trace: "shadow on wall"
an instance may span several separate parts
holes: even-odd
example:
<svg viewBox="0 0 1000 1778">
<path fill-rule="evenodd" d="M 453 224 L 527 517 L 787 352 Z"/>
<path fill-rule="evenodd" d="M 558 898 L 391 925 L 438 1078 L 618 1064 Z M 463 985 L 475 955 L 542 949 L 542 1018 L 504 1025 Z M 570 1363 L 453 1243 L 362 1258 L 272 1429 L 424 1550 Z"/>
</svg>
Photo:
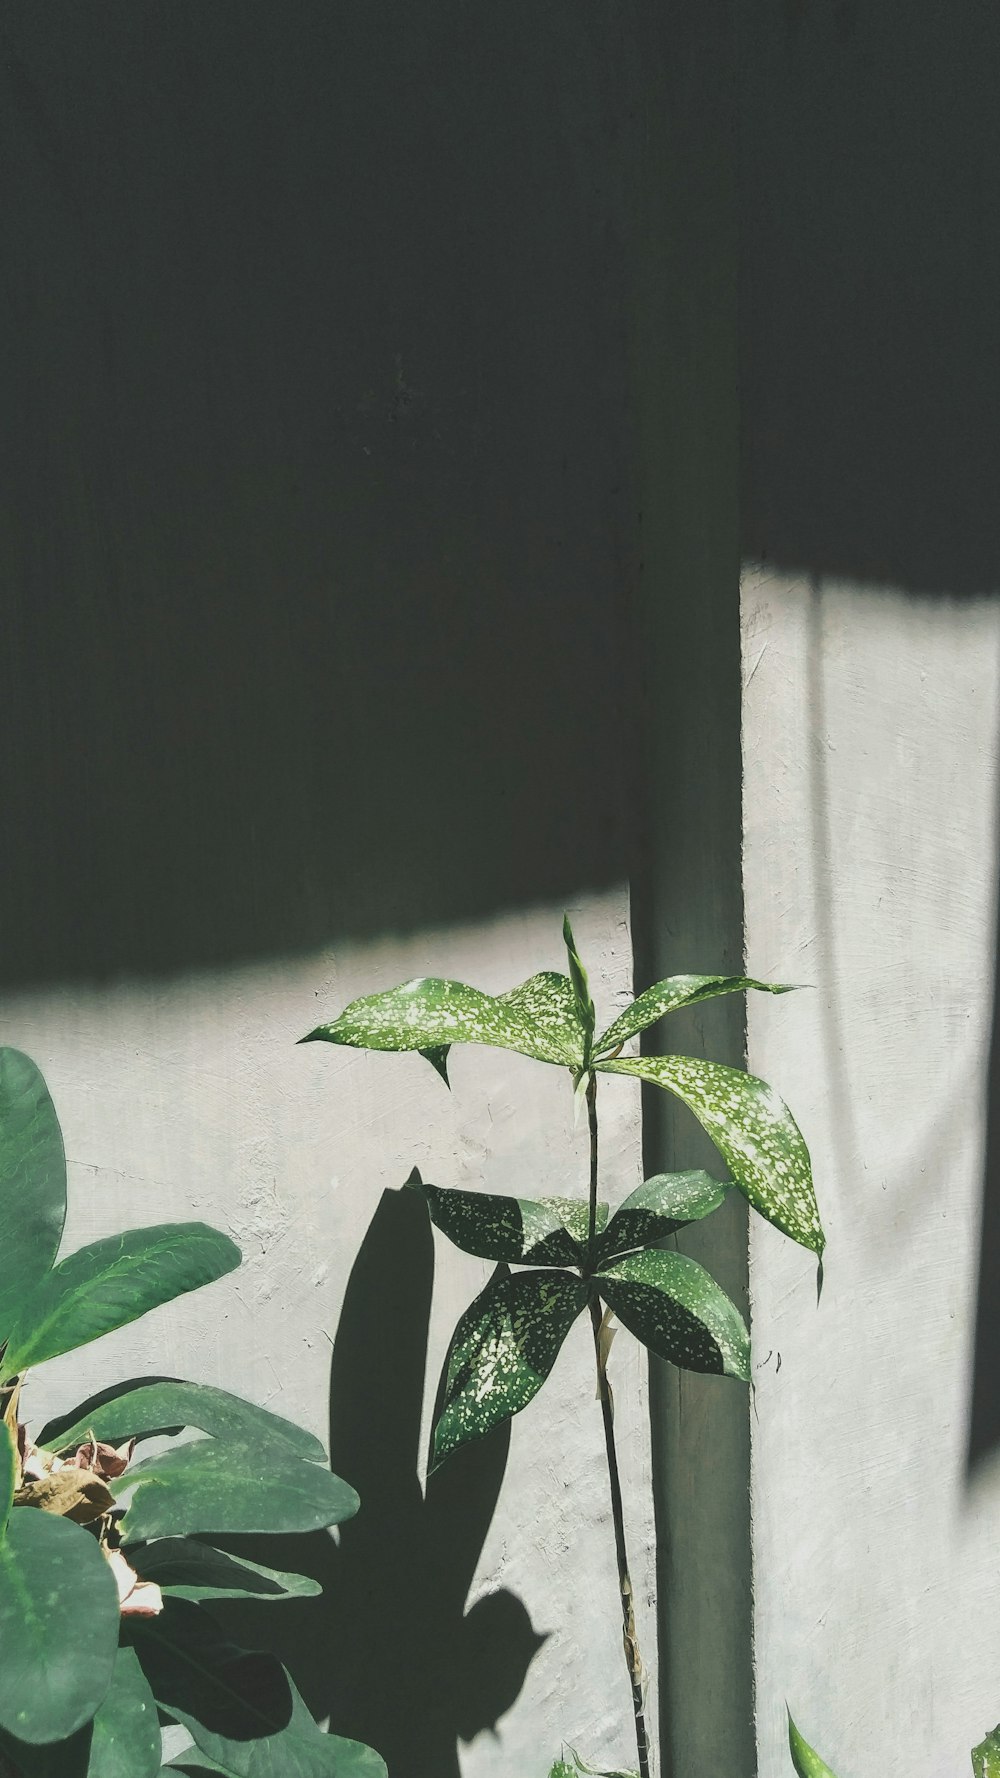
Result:
<svg viewBox="0 0 1000 1778">
<path fill-rule="evenodd" d="M 325 1588 L 321 1599 L 266 1607 L 232 1606 L 219 1613 L 250 1644 L 271 1649 L 287 1662 L 315 1715 L 330 1717 L 331 1729 L 377 1747 L 394 1778 L 460 1778 L 458 1743 L 494 1727 L 521 1692 L 529 1665 L 542 1642 L 520 1600 L 506 1589 L 487 1594 L 466 1611 L 466 1601 L 499 1494 L 509 1443 L 509 1425 L 453 1455 L 422 1492 L 417 1470 L 433 1271 L 433 1238 L 423 1201 L 411 1191 L 386 1191 L 351 1272 L 334 1348 L 330 1394 L 331 1467 L 358 1488 L 363 1506 L 356 1518 L 341 1528 L 339 1548 L 330 1535 L 232 1543 L 266 1562 L 313 1575 Z"/>
<path fill-rule="evenodd" d="M 612 759 L 626 732 L 618 673 L 626 538 L 624 376 L 606 8 L 595 0 L 489 5 L 483 0 L 372 0 L 362 8 L 170 0 L 55 0 L 45 11 L 9 8 L 2 25 L 0 140 L 9 175 L 0 349 L 6 440 L 0 474 L 0 560 L 6 617 L 0 665 L 2 985 L 146 975 L 262 958 L 559 899 L 625 878 L 628 813 Z"/>
<path fill-rule="evenodd" d="M 1000 587 L 1000 354 L 997 329 L 1000 300 L 1000 110 L 996 103 L 995 71 L 1000 62 L 1000 11 L 992 0 L 959 0 L 947 9 L 907 6 L 903 0 L 764 0 L 741 16 L 741 374 L 745 558 L 805 577 L 825 577 L 950 598 L 996 595 Z M 969 1451 L 972 1466 L 1000 1441 L 1000 983 L 994 989 L 981 1263 Z"/>
</svg>

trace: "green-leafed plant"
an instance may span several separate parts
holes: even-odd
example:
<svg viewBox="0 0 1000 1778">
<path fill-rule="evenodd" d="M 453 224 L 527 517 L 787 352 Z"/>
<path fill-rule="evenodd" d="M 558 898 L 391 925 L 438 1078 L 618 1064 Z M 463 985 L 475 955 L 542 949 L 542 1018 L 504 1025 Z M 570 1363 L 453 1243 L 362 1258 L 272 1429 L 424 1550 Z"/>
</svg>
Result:
<svg viewBox="0 0 1000 1778">
<path fill-rule="evenodd" d="M 686 1056 L 622 1055 L 623 1047 L 665 1014 L 715 996 L 753 988 L 782 993 L 784 988 L 734 976 L 677 976 L 647 989 L 599 1035 L 586 972 L 565 921 L 568 974 L 542 973 L 496 997 L 459 982 L 424 977 L 356 1001 L 304 1038 L 385 1051 L 419 1051 L 448 1082 L 448 1051 L 454 1043 L 479 1043 L 515 1051 L 570 1071 L 577 1105 L 586 1104 L 590 1139 L 589 1195 L 579 1200 L 512 1198 L 438 1188 L 415 1180 L 433 1221 L 461 1250 L 498 1263 L 489 1283 L 458 1322 L 450 1351 L 443 1402 L 433 1435 L 431 1467 L 526 1406 L 542 1385 L 573 1322 L 587 1312 L 592 1328 L 609 1474 L 623 1629 L 641 1778 L 650 1772 L 641 1661 L 637 1642 L 607 1365 L 612 1314 L 652 1352 L 684 1368 L 750 1380 L 749 1337 L 740 1312 L 704 1268 L 661 1242 L 684 1225 L 712 1213 L 734 1185 L 773 1224 L 821 1258 L 824 1243 L 806 1145 L 788 1109 L 768 1085 L 743 1071 Z M 601 1075 L 631 1076 L 665 1088 L 690 1108 L 713 1140 L 730 1176 L 718 1182 L 702 1171 L 652 1177 L 610 1212 L 599 1191 L 597 1089 Z"/>
<path fill-rule="evenodd" d="M 984 1740 L 972 1751 L 971 1759 L 975 1778 L 1000 1778 L 1000 1725 L 986 1735 Z"/>
<path fill-rule="evenodd" d="M 162 1378 L 107 1390 L 31 1437 L 19 1414 L 22 1385 L 27 1368 L 87 1344 L 172 1299 L 219 1278 L 240 1264 L 240 1251 L 227 1236 L 198 1222 L 134 1230 L 58 1258 L 66 1210 L 66 1166 L 60 1127 L 42 1076 L 28 1056 L 0 1048 L 0 1219 L 5 1233 L 0 1270 L 0 1768 L 28 1778 L 152 1778 L 162 1770 L 160 1718 L 187 1729 L 193 1746 L 169 1764 L 174 1772 L 227 1774 L 229 1778 L 385 1778 L 385 1766 L 371 1749 L 321 1733 L 278 1661 L 231 1644 L 203 1604 L 211 1599 L 303 1597 L 321 1590 L 307 1577 L 271 1569 L 214 1546 L 214 1538 L 242 1533 L 311 1531 L 339 1523 L 359 1508 L 354 1489 L 329 1471 L 322 1445 L 303 1429 L 221 1390 Z M 202 1436 L 164 1448 L 161 1435 L 186 1428 Z M 136 1461 L 136 1448 L 155 1436 L 161 1445 Z"/>
<path fill-rule="evenodd" d="M 788 1719 L 789 1743 L 793 1766 L 799 1778 L 836 1778 L 832 1771 L 802 1737 L 789 1714 Z M 1000 1725 L 986 1736 L 984 1740 L 972 1750 L 971 1759 L 974 1778 L 1000 1778 Z"/>
<path fill-rule="evenodd" d="M 580 1756 L 572 1747 L 564 1746 L 561 1756 L 551 1767 L 548 1778 L 589 1778 L 637 1778 L 636 1773 L 614 1772 L 592 1767 L 582 1760 Z"/>
</svg>

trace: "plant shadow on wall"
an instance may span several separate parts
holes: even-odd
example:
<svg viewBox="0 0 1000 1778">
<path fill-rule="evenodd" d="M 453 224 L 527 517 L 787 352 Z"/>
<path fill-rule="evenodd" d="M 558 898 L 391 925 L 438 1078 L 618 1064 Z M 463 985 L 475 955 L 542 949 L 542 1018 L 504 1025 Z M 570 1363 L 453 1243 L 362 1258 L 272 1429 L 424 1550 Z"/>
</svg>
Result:
<svg viewBox="0 0 1000 1778">
<path fill-rule="evenodd" d="M 295 1558 L 325 1589 L 305 1612 L 293 1601 L 269 1617 L 251 1604 L 226 1608 L 227 1623 L 253 1632 L 255 1643 L 282 1655 L 316 1716 L 331 1715 L 343 1733 L 362 1738 L 368 1725 L 394 1778 L 459 1778 L 458 1744 L 494 1727 L 520 1694 L 529 1666 L 545 1637 L 534 1629 L 523 1602 L 505 1589 L 465 1605 L 499 1494 L 509 1447 L 509 1424 L 459 1452 L 421 1488 L 418 1467 L 429 1318 L 434 1274 L 433 1239 L 425 1206 L 416 1192 L 385 1191 L 353 1266 L 334 1344 L 330 1389 L 331 1464 L 338 1473 L 347 1466 L 365 1505 L 338 1545 L 324 1534 L 295 1542 Z M 280 1539 L 267 1541 L 272 1561 L 281 1560 Z"/>
</svg>

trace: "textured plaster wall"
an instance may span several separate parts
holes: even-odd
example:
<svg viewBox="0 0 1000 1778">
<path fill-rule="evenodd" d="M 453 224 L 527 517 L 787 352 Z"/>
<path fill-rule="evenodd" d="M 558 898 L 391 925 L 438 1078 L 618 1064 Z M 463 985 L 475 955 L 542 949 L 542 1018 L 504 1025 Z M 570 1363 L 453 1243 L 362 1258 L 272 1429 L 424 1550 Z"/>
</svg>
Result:
<svg viewBox="0 0 1000 1778">
<path fill-rule="evenodd" d="M 834 1770 L 848 1778 L 904 1770 L 912 1778 L 951 1778 L 968 1770 L 968 1750 L 1000 1716 L 1000 1474 L 987 1463 L 966 1483 L 966 1440 L 980 1232 L 992 962 L 1000 615 L 995 602 L 957 603 L 775 574 L 750 575 L 744 587 L 745 892 L 750 973 L 812 984 L 810 991 L 778 1001 L 750 1001 L 749 1062 L 789 1099 L 810 1142 L 828 1241 L 826 1279 L 818 1309 L 811 1260 L 754 1218 L 750 1261 L 756 1384 L 752 1470 L 757 1706 L 761 1778 L 785 1778 L 784 1699 Z"/>
<path fill-rule="evenodd" d="M 586 1128 L 573 1129 L 569 1077 L 521 1058 L 475 1049 L 453 1055 L 451 1095 L 420 1060 L 296 1045 L 295 1039 L 353 996 L 423 972 L 451 974 L 499 991 L 541 967 L 562 967 L 559 908 L 211 975 L 11 995 L 2 1003 L 2 1037 L 34 1055 L 49 1081 L 62 1122 L 70 1165 L 71 1208 L 66 1247 L 130 1226 L 170 1218 L 201 1217 L 231 1232 L 246 1255 L 242 1272 L 46 1369 L 26 1391 L 29 1416 L 68 1405 L 120 1376 L 166 1371 L 243 1392 L 325 1435 L 332 1346 L 352 1265 L 384 1190 L 400 1187 L 414 1164 L 435 1183 L 532 1194 L 578 1194 L 586 1185 Z M 469 1601 L 506 1588 L 525 1605 L 535 1631 L 546 1637 L 511 1710 L 461 1752 L 463 1778 L 542 1778 L 564 1735 L 595 1763 L 628 1764 L 629 1718 L 599 1410 L 595 1401 L 588 1327 L 582 1322 L 569 1338 L 544 1395 L 516 1421 L 499 1506 L 477 1566 Z M 623 1336 L 612 1354 L 619 1437 L 644 1652 L 653 1663 L 653 1561 L 645 1366 L 635 1344 Z M 616 1009 L 629 997 L 631 953 L 625 892 L 591 898 L 573 914 L 599 1002 Z M 451 1327 L 492 1269 L 435 1239 L 437 1261 L 421 1442 L 425 1449 L 433 1393 Z M 637 1088 L 611 1081 L 602 1089 L 603 1151 L 609 1185 L 622 1195 L 641 1178 Z M 415 1755 L 393 1778 L 443 1778 Z M 396 1305 L 384 1302 L 385 1341 L 391 1341 Z M 387 1663 L 386 1688 L 401 1680 Z"/>
</svg>

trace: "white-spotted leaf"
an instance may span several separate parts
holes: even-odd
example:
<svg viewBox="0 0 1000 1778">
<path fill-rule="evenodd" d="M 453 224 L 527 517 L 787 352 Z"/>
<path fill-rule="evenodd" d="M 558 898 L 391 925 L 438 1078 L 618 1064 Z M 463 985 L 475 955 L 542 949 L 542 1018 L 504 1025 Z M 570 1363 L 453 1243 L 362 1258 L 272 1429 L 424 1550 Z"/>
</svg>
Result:
<svg viewBox="0 0 1000 1778">
<path fill-rule="evenodd" d="M 302 1042 L 318 1040 L 381 1051 L 432 1051 L 431 1059 L 440 1073 L 445 1065 L 441 1053 L 454 1043 L 480 1044 L 517 1051 L 535 1059 L 576 1069 L 584 1064 L 585 1034 L 574 988 L 567 977 L 545 971 L 507 993 L 494 997 L 463 983 L 431 977 L 418 978 L 393 989 L 353 1001 L 335 1020 L 317 1027 Z"/>
<path fill-rule="evenodd" d="M 449 1355 L 443 1407 L 435 1428 L 432 1469 L 437 1467 L 456 1448 L 483 1435 L 529 1404 L 549 1373 L 570 1327 L 587 1303 L 587 1287 L 582 1280 L 563 1272 L 531 1271 L 511 1275 L 502 1265 L 458 1322 Z"/>
<path fill-rule="evenodd" d="M 984 1740 L 971 1753 L 973 1771 L 976 1778 L 1000 1778 L 1000 1725 L 986 1736 Z"/>
<path fill-rule="evenodd" d="M 794 984 L 773 984 L 738 976 L 706 975 L 679 975 L 664 980 L 648 988 L 631 1003 L 595 1043 L 595 1054 L 604 1055 L 614 1050 L 670 1012 L 718 996 L 752 989 L 777 994 L 793 991 Z"/>
<path fill-rule="evenodd" d="M 602 1297 L 619 1319 L 650 1351 L 683 1369 L 730 1375 L 749 1382 L 749 1335 L 739 1311 L 707 1271 L 690 1258 L 675 1251 L 648 1250 L 628 1256 L 595 1275 Z"/>
<path fill-rule="evenodd" d="M 598 1260 L 601 1265 L 608 1263 L 612 1258 L 650 1245 L 689 1223 L 706 1217 L 723 1203 L 730 1187 L 728 1182 L 719 1184 L 707 1172 L 696 1170 L 675 1174 L 657 1175 L 645 1181 L 618 1207 L 598 1244 Z"/>
<path fill-rule="evenodd" d="M 673 1056 L 625 1058 L 597 1064 L 602 1071 L 639 1077 L 670 1091 L 690 1107 L 720 1151 L 735 1182 L 758 1212 L 791 1238 L 821 1256 L 825 1245 L 814 1189 L 808 1149 L 788 1107 L 767 1083 L 742 1071 L 700 1059 Z"/>
<path fill-rule="evenodd" d="M 412 1179 L 407 1183 L 424 1197 L 433 1223 L 461 1250 L 480 1258 L 536 1266 L 580 1266 L 583 1262 L 588 1231 L 589 1206 L 585 1200 L 554 1199 L 524 1200 L 498 1195 L 441 1188 Z M 598 1204 L 598 1229 L 603 1228 L 608 1215 L 607 1204 Z"/>
<path fill-rule="evenodd" d="M 799 1778 L 836 1778 L 831 1769 L 808 1744 L 801 1735 L 788 1711 L 788 1726 L 789 1746 L 793 1765 Z"/>
</svg>

